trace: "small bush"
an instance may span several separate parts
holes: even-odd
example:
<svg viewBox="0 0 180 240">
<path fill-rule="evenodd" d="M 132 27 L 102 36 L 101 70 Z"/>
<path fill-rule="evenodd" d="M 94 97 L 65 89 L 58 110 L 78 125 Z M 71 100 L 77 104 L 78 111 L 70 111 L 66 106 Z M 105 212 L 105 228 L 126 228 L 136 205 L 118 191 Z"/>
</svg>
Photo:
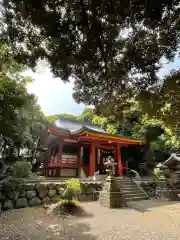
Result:
<svg viewBox="0 0 180 240">
<path fill-rule="evenodd" d="M 4 179 L 1 184 L 2 184 L 2 192 L 6 194 L 11 192 L 20 191 L 23 187 L 23 182 L 20 180 L 15 179 L 12 177 L 8 177 Z"/>
<path fill-rule="evenodd" d="M 31 166 L 29 162 L 21 161 L 17 161 L 17 162 L 13 164 L 12 169 L 13 169 L 13 173 L 14 177 L 19 178 L 26 178 L 30 176 L 31 172 Z"/>
<path fill-rule="evenodd" d="M 65 189 L 62 196 L 65 200 L 70 201 L 74 201 L 72 200 L 77 199 L 78 193 L 79 195 L 82 191 L 80 181 L 77 179 L 70 179 L 66 181 L 65 182 Z"/>
</svg>

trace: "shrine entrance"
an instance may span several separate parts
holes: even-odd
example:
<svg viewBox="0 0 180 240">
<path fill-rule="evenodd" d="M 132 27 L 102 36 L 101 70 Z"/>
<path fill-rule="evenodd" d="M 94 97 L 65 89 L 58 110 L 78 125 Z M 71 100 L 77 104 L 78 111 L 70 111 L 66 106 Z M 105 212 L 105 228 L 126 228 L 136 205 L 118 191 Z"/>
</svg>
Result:
<svg viewBox="0 0 180 240">
<path fill-rule="evenodd" d="M 100 149 L 100 153 L 99 160 L 98 169 L 100 172 L 100 174 L 106 174 L 106 168 L 104 164 L 106 160 L 108 157 L 113 157 L 111 158 L 115 159 L 115 150 L 112 150 Z"/>
</svg>

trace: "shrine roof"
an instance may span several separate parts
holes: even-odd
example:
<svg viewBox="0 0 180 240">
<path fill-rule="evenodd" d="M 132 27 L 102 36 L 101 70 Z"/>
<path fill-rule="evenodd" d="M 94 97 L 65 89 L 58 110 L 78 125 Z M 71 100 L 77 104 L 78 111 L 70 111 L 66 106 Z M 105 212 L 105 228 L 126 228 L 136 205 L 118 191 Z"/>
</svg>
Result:
<svg viewBox="0 0 180 240">
<path fill-rule="evenodd" d="M 89 135 L 89 136 L 92 135 L 92 137 L 100 138 L 102 137 L 107 139 L 108 138 L 120 140 L 124 141 L 128 141 L 136 143 L 136 142 L 140 144 L 144 144 L 144 140 L 142 139 L 136 139 L 131 137 L 127 137 L 117 134 L 113 135 L 108 133 L 98 125 L 87 122 L 71 119 L 63 117 L 60 117 L 53 125 L 52 123 L 51 129 L 53 129 L 61 134 L 67 134 L 73 136 L 77 135 L 80 136 L 84 135 L 85 133 Z"/>
<path fill-rule="evenodd" d="M 87 122 L 85 122 L 78 120 L 62 117 L 60 117 L 54 124 L 54 125 L 57 129 L 69 131 L 71 133 L 73 133 L 81 131 L 81 129 L 89 129 L 91 131 L 99 132 L 103 133 L 107 133 L 98 125 Z"/>
</svg>

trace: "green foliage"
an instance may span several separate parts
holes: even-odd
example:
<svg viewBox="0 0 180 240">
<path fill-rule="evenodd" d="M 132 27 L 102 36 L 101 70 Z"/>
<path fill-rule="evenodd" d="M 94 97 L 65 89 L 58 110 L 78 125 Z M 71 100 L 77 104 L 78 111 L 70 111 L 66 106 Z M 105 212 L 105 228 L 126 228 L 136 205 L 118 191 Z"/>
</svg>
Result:
<svg viewBox="0 0 180 240">
<path fill-rule="evenodd" d="M 1 37 L 11 44 L 12 50 L 8 52 L 19 61 L 28 65 L 34 67 L 39 58 L 46 58 L 50 64 L 53 74 L 67 82 L 72 76 L 75 79 L 74 96 L 77 102 L 83 102 L 88 105 L 92 104 L 96 106 L 108 104 L 117 117 L 116 109 L 130 98 L 134 96 L 138 97 L 144 109 L 150 114 L 160 117 L 168 124 L 170 123 L 174 128 L 179 122 L 179 115 L 178 110 L 180 106 L 179 95 L 179 69 L 162 78 L 158 75 L 162 65 L 162 60 L 173 61 L 179 50 L 180 39 L 179 22 L 180 21 L 179 8 L 180 1 L 160 0 L 158 2 L 136 0 L 136 1 L 117 0 L 101 1 L 81 1 L 75 0 L 71 1 L 61 1 L 47 0 L 35 2 L 28 0 L 8 0 L 2 0 L 2 17 L 3 21 L 2 25 L 7 27 L 1 29 Z M 1 70 L 5 66 L 3 57 L 1 61 Z M 166 108 L 168 103 L 171 109 Z"/>
<path fill-rule="evenodd" d="M 14 60 L 11 50 L 7 45 L 0 43 L 0 57 L 3 62 L 0 68 L 0 121 L 1 155 L 6 158 L 13 158 L 15 155 L 19 157 L 21 149 L 25 148 L 33 152 L 36 146 L 38 138 L 47 128 L 46 125 L 46 121 L 44 116 L 37 104 L 37 100 L 35 96 L 27 92 L 26 85 L 31 79 L 28 77 L 23 76 L 22 71 L 24 71 L 25 67 Z"/>
<path fill-rule="evenodd" d="M 106 117 L 100 116 L 95 115 L 92 120 L 92 123 L 100 125 L 102 128 L 106 129 L 107 123 L 108 123 L 108 119 Z"/>
<path fill-rule="evenodd" d="M 50 123 L 54 123 L 59 117 L 63 117 L 73 119 L 77 119 L 77 117 L 71 114 L 62 113 L 64 114 L 59 114 L 46 116 L 47 121 Z"/>
<path fill-rule="evenodd" d="M 57 115 L 48 115 L 50 116 L 46 116 L 46 118 L 49 123 L 53 123 L 57 120 L 59 116 Z"/>
<path fill-rule="evenodd" d="M 22 161 L 19 161 L 15 162 L 12 166 L 12 168 L 14 173 L 14 177 L 19 178 L 28 178 L 30 176 L 31 172 L 31 164 L 28 162 Z"/>
<path fill-rule="evenodd" d="M 88 119 L 91 123 L 97 124 L 109 133 L 112 134 L 119 134 L 125 137 L 132 137 L 136 138 L 145 139 L 147 147 L 146 148 L 146 153 L 144 159 L 148 162 L 149 165 L 153 163 L 153 161 L 163 161 L 169 157 L 170 153 L 178 150 L 180 141 L 178 136 L 175 131 L 172 127 L 168 125 L 162 120 L 154 117 L 150 118 L 147 113 L 143 111 L 140 103 L 131 98 L 122 105 L 116 107 L 116 112 L 110 110 L 108 106 L 102 106 L 98 109 L 87 108 L 78 116 L 76 118 L 84 121 Z"/>
<path fill-rule="evenodd" d="M 106 130 L 108 133 L 114 135 L 112 134 L 116 134 L 116 126 L 115 126 L 111 124 L 107 124 L 107 126 Z"/>
<path fill-rule="evenodd" d="M 92 122 L 94 117 L 94 112 L 92 108 L 85 108 L 81 114 L 76 118 L 83 121 Z"/>
<path fill-rule="evenodd" d="M 8 177 L 7 177 L 1 182 L 2 186 L 2 191 L 5 195 L 11 193 L 20 191 L 24 187 L 22 179 L 20 180 L 16 179 L 11 176 L 10 176 Z"/>
<path fill-rule="evenodd" d="M 65 189 L 63 194 L 63 198 L 68 201 L 71 201 L 77 198 L 77 195 L 81 193 L 82 189 L 81 188 L 80 181 L 77 179 L 68 179 L 70 180 L 66 180 L 65 183 Z"/>
</svg>

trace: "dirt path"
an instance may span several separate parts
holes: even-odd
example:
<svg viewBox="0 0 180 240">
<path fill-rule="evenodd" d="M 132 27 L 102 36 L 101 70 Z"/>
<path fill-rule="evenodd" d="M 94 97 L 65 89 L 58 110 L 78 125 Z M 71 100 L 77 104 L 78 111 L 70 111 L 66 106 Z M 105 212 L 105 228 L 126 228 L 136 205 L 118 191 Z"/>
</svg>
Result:
<svg viewBox="0 0 180 240">
<path fill-rule="evenodd" d="M 158 240 L 158 239 L 165 240 L 180 240 L 180 203 L 170 203 L 163 201 L 143 201 L 140 203 L 133 206 L 137 209 L 136 210 L 132 209 L 107 209 L 99 206 L 99 204 L 94 202 L 84 204 L 84 207 L 89 214 L 84 217 L 75 217 L 61 218 L 57 216 L 46 216 L 44 209 L 37 209 L 29 208 L 22 210 L 15 210 L 1 215 L 0 220 L 0 240 L 32 240 L 42 239 L 61 240 L 107 240 L 114 239 L 112 240 L 124 239 L 128 240 L 132 239 L 151 240 L 149 239 Z"/>
</svg>

